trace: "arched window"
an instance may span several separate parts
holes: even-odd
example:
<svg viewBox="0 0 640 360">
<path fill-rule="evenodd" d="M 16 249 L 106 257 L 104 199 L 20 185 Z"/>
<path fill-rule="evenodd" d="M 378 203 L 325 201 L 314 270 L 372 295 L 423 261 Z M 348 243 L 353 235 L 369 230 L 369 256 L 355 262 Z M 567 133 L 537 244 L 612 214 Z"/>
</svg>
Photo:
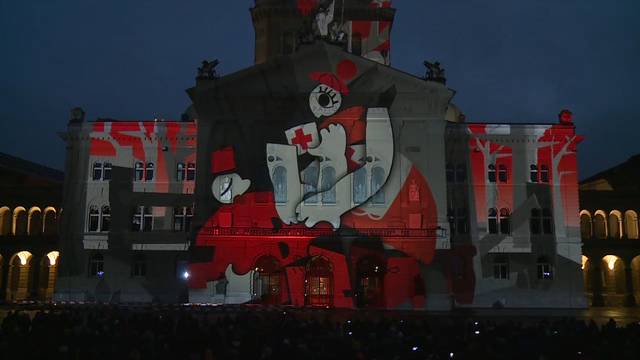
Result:
<svg viewBox="0 0 640 360">
<path fill-rule="evenodd" d="M 194 181 L 196 176 L 196 167 L 195 163 L 188 163 L 187 166 L 186 180 L 189 181 Z"/>
<path fill-rule="evenodd" d="M 28 217 L 28 235 L 41 235 L 43 226 L 42 221 L 42 214 L 40 208 L 34 207 L 29 210 Z"/>
<path fill-rule="evenodd" d="M 553 220 L 551 210 L 548 208 L 543 208 L 542 211 L 542 221 L 543 233 L 546 234 L 553 234 Z"/>
<path fill-rule="evenodd" d="M 538 170 L 537 165 L 533 164 L 531 164 L 530 167 L 530 181 L 533 183 L 537 183 L 538 181 Z"/>
<path fill-rule="evenodd" d="M 605 239 L 607 236 L 607 223 L 605 215 L 601 210 L 599 210 L 595 213 L 594 222 L 594 236 L 600 239 Z"/>
<path fill-rule="evenodd" d="M 540 170 L 540 182 L 544 183 L 548 183 L 549 181 L 549 169 L 547 165 L 541 165 Z"/>
<path fill-rule="evenodd" d="M 494 164 L 489 164 L 488 167 L 488 181 L 491 183 L 495 183 L 496 181 L 496 169 Z"/>
<path fill-rule="evenodd" d="M 446 181 L 449 183 L 454 183 L 455 179 L 454 169 L 454 165 L 450 163 L 447 163 L 446 166 Z"/>
<path fill-rule="evenodd" d="M 384 191 L 382 188 L 384 184 L 385 176 L 385 172 L 383 168 L 379 167 L 373 167 L 371 174 L 371 184 L 372 204 L 385 204 L 385 196 Z"/>
<path fill-rule="evenodd" d="M 497 279 L 509 279 L 509 266 L 508 259 L 504 256 L 499 256 L 494 259 L 493 269 L 494 267 L 494 278 Z"/>
<path fill-rule="evenodd" d="M 493 208 L 492 208 L 488 210 L 488 230 L 490 234 L 497 234 L 498 232 L 498 217 L 497 210 Z"/>
<path fill-rule="evenodd" d="M 352 180 L 352 193 L 353 203 L 357 205 L 364 203 L 367 199 L 367 172 L 364 166 L 358 169 L 353 173 Z"/>
<path fill-rule="evenodd" d="M 179 181 L 184 181 L 186 178 L 186 171 L 185 164 L 180 162 L 181 163 L 177 163 L 176 168 L 176 180 Z"/>
<path fill-rule="evenodd" d="M 133 257 L 131 273 L 133 277 L 145 277 L 146 275 L 147 263 L 146 257 L 142 254 L 137 254 L 133 256 Z"/>
<path fill-rule="evenodd" d="M 507 173 L 507 169 L 505 165 L 502 164 L 498 166 L 498 177 L 499 181 L 504 183 L 507 182 L 508 177 Z"/>
<path fill-rule="evenodd" d="M 95 205 L 91 205 L 89 209 L 89 212 L 88 217 L 89 215 L 88 224 L 88 231 L 91 232 L 98 232 L 100 228 L 100 209 Z"/>
<path fill-rule="evenodd" d="M 110 223 L 111 219 L 110 206 L 108 205 L 103 205 L 101 211 L 101 226 L 100 231 L 104 232 L 108 232 L 110 229 Z"/>
<path fill-rule="evenodd" d="M 507 235 L 511 234 L 510 217 L 510 213 L 508 209 L 502 208 L 500 211 L 500 230 L 501 234 L 503 234 Z"/>
<path fill-rule="evenodd" d="M 326 167 L 322 169 L 321 183 L 322 199 L 322 204 L 336 204 L 336 190 L 334 186 L 336 181 L 335 179 L 336 175 L 333 167 Z"/>
<path fill-rule="evenodd" d="M 626 235 L 628 239 L 639 239 L 638 221 L 638 217 L 636 212 L 632 210 L 625 211 L 625 229 Z"/>
<path fill-rule="evenodd" d="M 92 179 L 97 181 L 98 180 L 102 180 L 102 178 L 103 166 L 101 162 L 94 162 L 93 166 L 92 167 L 93 171 L 92 172 Z"/>
<path fill-rule="evenodd" d="M 142 181 L 144 178 L 144 164 L 141 162 L 136 162 L 134 166 L 134 181 Z"/>
<path fill-rule="evenodd" d="M 621 231 L 622 225 L 621 218 L 621 214 L 619 211 L 615 210 L 609 214 L 608 229 L 608 233 L 611 238 L 617 239 L 621 238 Z"/>
<path fill-rule="evenodd" d="M 27 210 L 23 207 L 18 207 L 14 209 L 13 216 L 13 234 L 18 236 L 27 234 Z"/>
<path fill-rule="evenodd" d="M 47 207 L 44 211 L 43 229 L 43 233 L 46 235 L 51 235 L 55 234 L 57 229 L 56 222 L 56 212 L 54 208 L 52 207 Z"/>
<path fill-rule="evenodd" d="M 113 163 L 107 162 L 104 163 L 103 172 L 103 180 L 111 180 L 112 164 Z"/>
<path fill-rule="evenodd" d="M 154 177 L 154 163 L 150 162 L 149 161 L 146 165 L 145 172 L 145 181 L 152 181 Z"/>
<path fill-rule="evenodd" d="M 303 175 L 303 183 L 304 204 L 316 204 L 318 201 L 317 190 L 319 170 L 318 171 L 318 166 L 313 163 L 304 170 Z"/>
<path fill-rule="evenodd" d="M 547 257 L 542 256 L 537 259 L 537 275 L 538 279 L 542 280 L 545 279 L 553 279 L 553 269 L 552 265 L 547 258 Z"/>
<path fill-rule="evenodd" d="M 104 274 L 104 258 L 102 254 L 98 253 L 96 253 L 90 257 L 89 264 L 88 275 L 92 277 L 102 277 Z"/>
<path fill-rule="evenodd" d="M 587 212 L 585 211 L 580 214 L 580 221 L 581 235 L 582 239 L 590 239 L 592 235 L 592 224 L 591 215 Z"/>
<path fill-rule="evenodd" d="M 281 204 L 287 202 L 287 171 L 285 167 L 281 166 L 277 166 L 273 171 L 273 181 L 275 202 Z"/>
<path fill-rule="evenodd" d="M 537 208 L 533 208 L 532 210 L 531 208 L 530 225 L 530 233 L 534 235 L 537 235 L 541 233 L 541 223 L 542 219 L 541 214 L 541 210 Z"/>
<path fill-rule="evenodd" d="M 11 231 L 11 212 L 9 208 L 7 207 L 4 207 L 0 208 L 0 236 L 9 235 Z"/>
<path fill-rule="evenodd" d="M 455 181 L 458 183 L 464 183 L 466 180 L 466 168 L 464 164 L 459 164 L 456 166 Z"/>
</svg>

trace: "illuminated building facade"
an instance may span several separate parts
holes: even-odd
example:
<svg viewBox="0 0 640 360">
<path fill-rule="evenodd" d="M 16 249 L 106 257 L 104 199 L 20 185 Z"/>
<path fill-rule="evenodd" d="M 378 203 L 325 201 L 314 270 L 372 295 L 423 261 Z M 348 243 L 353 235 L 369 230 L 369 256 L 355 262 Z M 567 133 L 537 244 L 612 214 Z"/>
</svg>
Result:
<svg viewBox="0 0 640 360">
<path fill-rule="evenodd" d="M 51 301 L 56 280 L 59 253 L 58 248 L 58 224 L 61 212 L 63 174 L 59 171 L 0 152 L 0 302 L 16 302 L 36 300 L 43 301 Z"/>
<path fill-rule="evenodd" d="M 638 214 L 640 213 L 640 155 L 635 155 L 625 162 L 597 174 L 581 182 L 580 187 L 580 223 L 584 254 L 582 258 L 585 291 L 592 306 L 634 306 L 640 302 L 640 250 Z"/>
<path fill-rule="evenodd" d="M 94 122 L 72 121 L 67 132 L 69 185 L 76 189 L 64 202 L 77 205 L 64 228 L 73 235 L 65 238 L 60 298 L 141 301 L 183 299 L 186 290 L 190 302 L 291 304 L 297 306 L 447 309 L 454 307 L 585 307 L 580 270 L 581 245 L 579 236 L 576 149 L 580 141 L 568 111 L 562 111 L 559 122 L 546 124 L 502 124 L 468 123 L 451 102 L 455 92 L 447 87 L 444 72 L 437 63 L 427 63 L 428 75 L 419 78 L 390 67 L 390 34 L 395 12 L 390 1 L 276 1 L 258 0 L 251 12 L 256 32 L 256 65 L 221 78 L 215 71 L 216 62 L 203 62 L 194 87 L 187 91 L 194 104 L 184 122 L 127 122 L 100 120 Z M 133 275 L 140 255 L 157 274 Z M 185 221 L 188 207 L 193 215 L 190 232 L 176 231 Z M 192 180 L 181 180 L 180 165 L 193 168 Z M 103 228 L 104 206 L 110 206 L 108 230 Z M 111 178 L 103 179 L 107 163 Z"/>
</svg>

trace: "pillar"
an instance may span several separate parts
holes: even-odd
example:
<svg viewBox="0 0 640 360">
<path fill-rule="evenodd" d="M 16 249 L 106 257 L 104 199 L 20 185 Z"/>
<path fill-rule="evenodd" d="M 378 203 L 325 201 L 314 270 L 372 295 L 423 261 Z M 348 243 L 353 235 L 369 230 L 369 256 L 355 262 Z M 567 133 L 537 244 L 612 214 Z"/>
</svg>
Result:
<svg viewBox="0 0 640 360">
<path fill-rule="evenodd" d="M 629 307 L 634 307 L 636 304 L 634 294 L 633 283 L 632 272 L 631 259 L 624 259 L 625 263 L 624 274 L 625 272 L 625 283 L 624 302 L 624 306 Z"/>
<path fill-rule="evenodd" d="M 601 261 L 601 257 L 597 257 L 593 256 L 594 261 L 591 261 L 589 275 L 591 283 L 592 291 L 592 306 L 595 307 L 604 306 L 604 300 L 602 294 L 602 278 Z"/>
</svg>

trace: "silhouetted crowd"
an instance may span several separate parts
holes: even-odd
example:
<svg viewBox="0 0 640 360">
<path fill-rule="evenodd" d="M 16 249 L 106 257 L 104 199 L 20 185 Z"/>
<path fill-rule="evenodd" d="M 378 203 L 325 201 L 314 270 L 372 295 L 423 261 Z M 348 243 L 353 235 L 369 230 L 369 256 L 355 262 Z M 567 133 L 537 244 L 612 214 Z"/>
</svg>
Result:
<svg viewBox="0 0 640 360">
<path fill-rule="evenodd" d="M 402 317 L 387 312 L 371 313 L 280 308 L 238 307 L 157 309 L 96 306 L 58 308 L 28 311 L 9 311 L 2 321 L 0 329 L 0 359 L 200 359 L 204 360 L 245 359 L 531 359 L 640 359 L 640 323 L 619 326 L 612 320 L 603 325 L 569 318 L 520 322 L 509 318 L 490 320 L 484 318 L 476 320 L 466 316 L 432 316 L 416 314 Z"/>
</svg>

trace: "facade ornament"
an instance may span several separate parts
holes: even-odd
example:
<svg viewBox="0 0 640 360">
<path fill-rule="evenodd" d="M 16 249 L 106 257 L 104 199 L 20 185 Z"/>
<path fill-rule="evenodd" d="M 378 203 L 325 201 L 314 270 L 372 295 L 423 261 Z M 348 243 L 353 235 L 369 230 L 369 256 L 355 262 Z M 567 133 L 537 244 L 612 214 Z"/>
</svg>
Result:
<svg viewBox="0 0 640 360">
<path fill-rule="evenodd" d="M 217 59 L 212 61 L 202 60 L 202 66 L 198 68 L 198 74 L 196 80 L 212 80 L 218 78 L 218 75 L 215 68 L 219 64 L 219 60 Z"/>
<path fill-rule="evenodd" d="M 433 81 L 441 83 L 446 84 L 445 70 L 441 67 L 440 63 L 436 61 L 432 63 L 428 61 L 424 61 L 424 65 L 427 69 L 425 77 L 426 81 Z"/>
</svg>

